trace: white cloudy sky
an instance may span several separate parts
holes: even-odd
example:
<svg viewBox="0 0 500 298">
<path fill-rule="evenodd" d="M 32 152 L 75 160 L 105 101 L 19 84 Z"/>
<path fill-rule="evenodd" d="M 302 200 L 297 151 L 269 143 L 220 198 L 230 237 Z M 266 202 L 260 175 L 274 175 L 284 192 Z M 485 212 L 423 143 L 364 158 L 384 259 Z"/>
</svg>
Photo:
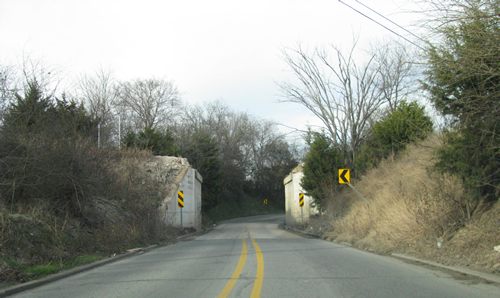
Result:
<svg viewBox="0 0 500 298">
<path fill-rule="evenodd" d="M 257 116 L 303 129 L 306 124 L 318 124 L 317 120 L 298 106 L 288 103 L 278 103 L 281 95 L 276 83 L 289 79 L 290 75 L 281 57 L 283 48 L 301 45 L 311 48 L 333 44 L 349 46 L 354 34 L 359 35 L 361 48 L 368 49 L 371 42 L 395 36 L 334 0 L 86 0 L 0 0 L 0 64 L 17 64 L 26 56 L 40 60 L 45 64 L 60 71 L 68 82 L 85 73 L 91 73 L 100 68 L 109 69 L 119 79 L 158 77 L 173 80 L 181 91 L 185 102 L 194 103 L 219 99 L 238 111 L 245 111 Z M 410 11 L 415 10 L 415 4 L 408 0 L 386 0 L 372 1 L 362 0 L 368 5 L 409 29 L 418 30 L 412 26 L 418 16 Z M 343 0 L 348 4 L 361 8 L 355 0 Z"/>
</svg>

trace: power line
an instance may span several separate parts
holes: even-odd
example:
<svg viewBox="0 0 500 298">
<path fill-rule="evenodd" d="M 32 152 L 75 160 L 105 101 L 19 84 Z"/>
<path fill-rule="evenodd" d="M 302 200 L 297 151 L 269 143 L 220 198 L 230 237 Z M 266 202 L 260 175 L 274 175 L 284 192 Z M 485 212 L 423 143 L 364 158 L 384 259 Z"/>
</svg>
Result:
<svg viewBox="0 0 500 298">
<path fill-rule="evenodd" d="M 421 49 L 421 50 L 425 50 L 424 48 L 412 41 L 398 33 L 384 25 L 377 21 L 360 11 L 350 5 L 346 3 L 341 0 L 338 0 L 340 3 L 348 7 L 356 12 L 361 15 L 375 23 L 387 30 L 403 39 L 417 47 Z"/>
<path fill-rule="evenodd" d="M 356 0 L 354 0 L 358 3 L 369 10 L 386 20 L 393 24 L 399 28 L 410 34 L 420 40 L 424 42 L 428 42 L 424 40 L 424 39 L 417 35 L 405 28 L 388 18 L 375 10 L 369 7 L 360 1 Z"/>
</svg>

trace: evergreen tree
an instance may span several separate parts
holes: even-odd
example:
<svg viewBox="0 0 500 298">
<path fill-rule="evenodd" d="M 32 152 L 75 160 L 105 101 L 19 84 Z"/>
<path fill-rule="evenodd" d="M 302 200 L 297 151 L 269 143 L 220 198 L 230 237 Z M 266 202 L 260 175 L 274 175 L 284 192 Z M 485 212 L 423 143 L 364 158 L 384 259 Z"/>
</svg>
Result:
<svg viewBox="0 0 500 298">
<path fill-rule="evenodd" d="M 201 131 L 194 133 L 191 137 L 190 146 L 181 154 L 187 158 L 193 168 L 197 169 L 203 178 L 202 190 L 203 194 L 202 207 L 203 213 L 214 207 L 221 201 L 221 162 L 219 156 L 219 147 L 214 138 L 208 134 Z"/>
<path fill-rule="evenodd" d="M 427 72 L 427 80 L 424 85 L 430 92 L 432 101 L 437 109 L 452 120 L 446 140 L 447 145 L 440 153 L 439 168 L 460 175 L 468 189 L 472 190 L 480 196 L 495 200 L 500 196 L 500 123 L 499 119 L 500 108 L 500 30 L 498 14 L 499 0 L 475 0 L 470 2 L 454 1 L 443 16 L 445 22 L 439 32 L 443 37 L 443 41 L 439 46 L 431 47 L 428 54 L 430 67 Z"/>
<path fill-rule="evenodd" d="M 363 172 L 369 168 L 377 165 L 381 159 L 386 158 L 391 155 L 395 155 L 406 147 L 407 144 L 424 139 L 432 131 L 433 127 L 432 121 L 425 113 L 424 107 L 415 102 L 408 103 L 403 100 L 395 109 L 373 125 L 368 139 L 361 148 L 356 165 L 357 172 Z"/>
<path fill-rule="evenodd" d="M 135 147 L 135 148 L 151 150 L 154 155 L 161 155 L 174 156 L 178 155 L 179 151 L 174 142 L 174 139 L 170 131 L 162 132 L 156 129 L 152 128 L 146 128 L 138 133 L 130 131 L 125 135 L 123 142 L 126 147 Z"/>
<path fill-rule="evenodd" d="M 341 151 L 333 146 L 327 136 L 319 133 L 312 133 L 309 137 L 310 149 L 305 158 L 304 165 L 304 176 L 301 184 L 305 191 L 313 198 L 315 205 L 322 209 L 326 208 L 326 187 L 336 188 L 338 183 L 337 182 L 338 168 L 343 168 Z"/>
</svg>

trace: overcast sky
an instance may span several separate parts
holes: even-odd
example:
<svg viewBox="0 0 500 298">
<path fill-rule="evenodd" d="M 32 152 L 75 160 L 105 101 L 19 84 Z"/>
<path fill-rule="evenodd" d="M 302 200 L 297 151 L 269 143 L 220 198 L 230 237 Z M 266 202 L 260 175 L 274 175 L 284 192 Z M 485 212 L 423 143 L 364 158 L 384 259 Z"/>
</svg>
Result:
<svg viewBox="0 0 500 298">
<path fill-rule="evenodd" d="M 303 129 L 306 124 L 318 124 L 317 120 L 299 106 L 289 103 L 278 103 L 281 94 L 276 83 L 290 79 L 290 75 L 281 55 L 283 48 L 293 48 L 300 44 L 308 48 L 333 44 L 349 47 L 355 34 L 359 36 L 361 49 L 369 49 L 370 44 L 385 38 L 398 38 L 387 31 L 335 0 L 137 0 L 0 0 L 0 64 L 19 64 L 25 55 L 38 60 L 62 73 L 67 83 L 84 73 L 92 73 L 101 68 L 111 70 L 116 78 L 120 80 L 155 77 L 173 80 L 180 89 L 184 102 L 193 103 L 220 99 L 237 111 L 244 111 L 259 117 Z M 385 0 L 363 2 L 410 30 L 419 30 L 413 27 L 417 18 L 413 1 L 403 0 Z M 344 0 L 344 2 L 362 9 L 356 0 Z"/>
</svg>

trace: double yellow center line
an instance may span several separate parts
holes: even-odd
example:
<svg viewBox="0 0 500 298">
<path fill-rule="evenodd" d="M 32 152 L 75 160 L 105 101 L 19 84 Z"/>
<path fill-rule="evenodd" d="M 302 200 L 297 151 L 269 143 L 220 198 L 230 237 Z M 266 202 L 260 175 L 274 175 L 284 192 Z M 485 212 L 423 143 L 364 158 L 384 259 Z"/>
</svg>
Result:
<svg viewBox="0 0 500 298">
<path fill-rule="evenodd" d="M 262 252 L 259 246 L 255 240 L 251 239 L 254 248 L 256 253 L 257 265 L 257 269 L 255 281 L 253 287 L 250 298 L 259 298 L 260 296 L 261 291 L 263 283 L 264 273 L 264 260 Z"/>
<path fill-rule="evenodd" d="M 248 252 L 247 244 L 246 243 L 246 239 L 242 239 L 242 247 L 241 254 L 235 269 L 230 278 L 221 292 L 218 296 L 218 298 L 227 298 L 231 292 L 241 275 L 241 273 L 246 263 Z M 256 254 L 257 265 L 257 269 L 255 279 L 250 298 L 260 298 L 263 283 L 264 273 L 264 260 L 262 252 L 257 242 L 251 237 L 251 241 Z"/>
<path fill-rule="evenodd" d="M 218 298 L 224 298 L 228 297 L 240 276 L 245 264 L 247 259 L 247 255 L 248 251 L 247 246 L 245 239 L 243 239 L 242 242 L 242 249 L 239 260 L 235 269 L 229 280 L 226 284 L 222 291 L 218 296 Z"/>
</svg>

